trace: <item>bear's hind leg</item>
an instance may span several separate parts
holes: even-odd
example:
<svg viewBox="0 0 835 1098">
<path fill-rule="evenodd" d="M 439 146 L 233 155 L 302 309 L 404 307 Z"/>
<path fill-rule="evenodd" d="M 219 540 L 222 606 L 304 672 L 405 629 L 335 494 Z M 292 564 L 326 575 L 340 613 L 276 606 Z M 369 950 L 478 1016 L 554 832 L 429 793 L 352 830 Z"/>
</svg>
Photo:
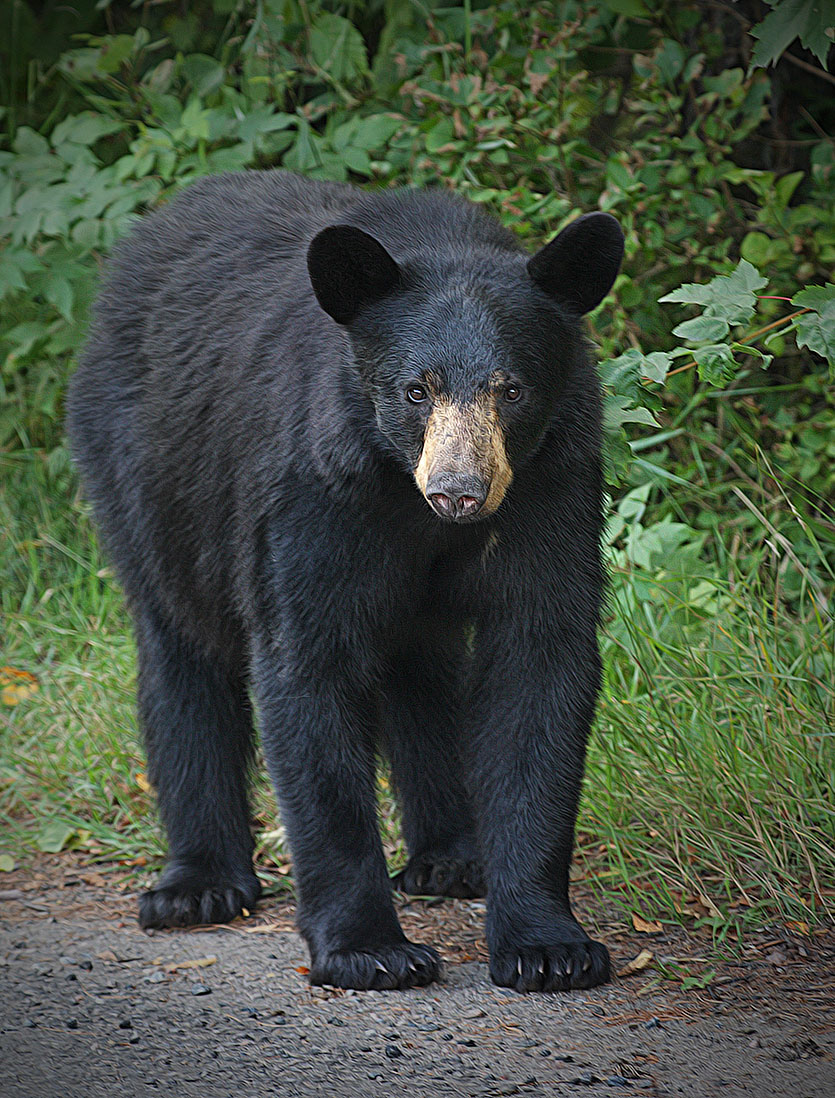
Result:
<svg viewBox="0 0 835 1098">
<path fill-rule="evenodd" d="M 140 896 L 140 924 L 144 927 L 169 927 L 230 921 L 257 901 L 261 888 L 252 866 L 253 843 L 249 823 L 247 780 L 253 740 L 252 714 L 245 681 L 215 660 L 199 652 L 151 611 L 137 613 L 139 716 L 148 754 L 149 776 L 156 789 L 160 814 L 169 838 L 169 862 L 154 888 Z"/>
<path fill-rule="evenodd" d="M 413 645 L 393 662 L 386 687 L 384 727 L 384 741 L 392 766 L 395 790 L 401 808 L 404 835 L 410 856 L 405 868 L 393 878 L 395 887 L 407 893 L 468 898 L 486 895 L 486 888 L 473 811 L 465 785 L 465 766 L 460 743 L 461 722 L 460 715 L 465 677 L 466 654 L 464 637 L 455 632 L 444 641 L 443 625 L 433 620 L 415 631 L 427 642 Z"/>
</svg>

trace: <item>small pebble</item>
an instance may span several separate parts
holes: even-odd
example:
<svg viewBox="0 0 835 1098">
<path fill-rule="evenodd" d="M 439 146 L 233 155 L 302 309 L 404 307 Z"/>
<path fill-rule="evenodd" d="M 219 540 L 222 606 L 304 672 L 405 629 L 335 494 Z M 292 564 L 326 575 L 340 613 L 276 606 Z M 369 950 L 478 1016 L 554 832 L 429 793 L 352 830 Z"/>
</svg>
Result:
<svg viewBox="0 0 835 1098">
<path fill-rule="evenodd" d="M 66 1025 L 68 1029 L 73 1029 L 73 1030 L 78 1028 L 78 1023 L 76 1019 L 72 1018 L 66 1020 Z"/>
<path fill-rule="evenodd" d="M 660 1020 L 656 1017 L 652 1017 L 644 1023 L 644 1028 L 649 1029 L 653 1029 L 662 1028 Z"/>
<path fill-rule="evenodd" d="M 194 996 L 206 995 L 211 993 L 211 989 L 204 984 L 196 983 L 191 986 L 191 994 Z"/>
<path fill-rule="evenodd" d="M 403 1056 L 403 1052 L 397 1045 L 389 1044 L 385 1048 L 385 1054 L 388 1058 L 395 1059 Z"/>
<path fill-rule="evenodd" d="M 132 1028 L 132 1022 L 130 1018 L 126 1018 L 119 1021 L 119 1028 L 126 1030 Z"/>
<path fill-rule="evenodd" d="M 630 1086 L 630 1082 L 625 1077 L 618 1075 L 614 1075 L 607 1078 L 606 1081 L 607 1085 L 614 1086 Z"/>
</svg>

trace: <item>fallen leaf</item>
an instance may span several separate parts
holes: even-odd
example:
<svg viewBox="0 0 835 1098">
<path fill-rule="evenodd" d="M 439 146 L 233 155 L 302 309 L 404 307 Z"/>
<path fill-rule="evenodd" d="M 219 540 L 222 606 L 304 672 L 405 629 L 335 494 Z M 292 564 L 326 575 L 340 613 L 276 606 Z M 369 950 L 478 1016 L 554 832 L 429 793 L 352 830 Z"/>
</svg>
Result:
<svg viewBox="0 0 835 1098">
<path fill-rule="evenodd" d="M 36 841 L 39 850 L 46 853 L 60 853 L 75 834 L 75 828 L 60 820 L 53 820 L 42 827 Z"/>
<path fill-rule="evenodd" d="M 295 970 L 300 974 L 305 975 L 309 974 L 310 970 L 307 966 L 297 966 Z"/>
<path fill-rule="evenodd" d="M 143 792 L 148 793 L 152 791 L 152 787 L 143 772 L 138 772 L 136 775 L 136 784 Z"/>
<path fill-rule="evenodd" d="M 178 962 L 172 962 L 168 963 L 163 966 L 165 971 L 171 973 L 183 969 L 204 968 L 216 963 L 217 959 L 216 955 L 211 955 L 202 958 L 190 959 Z"/>
<path fill-rule="evenodd" d="M 617 977 L 623 977 L 630 976 L 647 968 L 654 959 L 654 955 L 650 950 L 642 949 L 636 957 L 626 963 L 621 969 L 617 971 Z"/>
<path fill-rule="evenodd" d="M 13 707 L 30 697 L 38 691 L 39 685 L 36 676 L 26 671 L 9 666 L 2 666 L 0 670 L 0 697 L 4 706 Z"/>
<path fill-rule="evenodd" d="M 11 872 L 15 867 L 14 859 L 9 854 L 0 854 L 0 872 Z"/>
<path fill-rule="evenodd" d="M 699 894 L 698 899 L 702 906 L 707 909 L 708 912 L 711 917 L 721 917 L 721 913 L 719 910 L 710 898 L 703 894 Z"/>
<path fill-rule="evenodd" d="M 663 929 L 660 923 L 656 922 L 649 922 L 633 912 L 632 917 L 632 923 L 635 930 L 642 933 L 660 933 Z"/>
<path fill-rule="evenodd" d="M 785 923 L 786 928 L 808 936 L 810 932 L 808 923 L 801 920 L 787 920 Z"/>
</svg>

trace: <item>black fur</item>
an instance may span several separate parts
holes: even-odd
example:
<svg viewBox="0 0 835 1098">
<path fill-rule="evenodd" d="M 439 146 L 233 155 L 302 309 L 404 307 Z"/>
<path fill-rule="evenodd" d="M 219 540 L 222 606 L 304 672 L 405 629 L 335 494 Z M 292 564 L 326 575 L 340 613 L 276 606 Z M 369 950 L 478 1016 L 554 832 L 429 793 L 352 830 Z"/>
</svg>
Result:
<svg viewBox="0 0 835 1098">
<path fill-rule="evenodd" d="M 378 749 L 391 757 L 411 859 L 398 881 L 409 890 L 470 896 L 489 891 L 487 929 L 493 980 L 523 990 L 593 986 L 609 976 L 606 948 L 590 941 L 569 911 L 568 873 L 587 737 L 601 677 L 596 634 L 601 592 L 600 392 L 584 346 L 578 311 L 606 293 L 620 262 L 611 225 L 590 219 L 575 251 L 569 237 L 530 262 L 509 234 L 472 205 L 439 193 L 363 192 L 274 171 L 206 179 L 141 223 L 116 253 L 69 401 L 69 434 L 102 530 L 130 602 L 139 648 L 139 713 L 171 854 L 163 878 L 141 901 L 141 924 L 156 927 L 229 919 L 258 898 L 245 793 L 252 738 L 251 694 L 293 855 L 301 929 L 311 949 L 311 981 L 363 988 L 420 986 L 438 977 L 436 952 L 407 942 L 396 919 L 377 827 L 374 774 Z M 426 411 L 403 394 L 426 370 L 464 404 L 499 374 L 521 389 L 522 397 L 499 407 L 513 481 L 496 513 L 464 525 L 445 521 L 432 511 L 411 476 L 421 452 Z"/>
</svg>

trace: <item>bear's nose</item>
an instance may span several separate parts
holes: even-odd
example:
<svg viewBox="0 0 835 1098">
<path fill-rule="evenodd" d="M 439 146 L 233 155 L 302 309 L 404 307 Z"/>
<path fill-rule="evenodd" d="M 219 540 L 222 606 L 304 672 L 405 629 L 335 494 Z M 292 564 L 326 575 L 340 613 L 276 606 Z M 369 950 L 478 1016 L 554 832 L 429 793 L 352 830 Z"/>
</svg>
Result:
<svg viewBox="0 0 835 1098">
<path fill-rule="evenodd" d="M 453 520 L 471 517 L 479 511 L 487 498 L 489 487 L 481 478 L 471 475 L 459 475 L 442 474 L 432 478 L 427 486 L 427 499 L 438 514 Z"/>
</svg>

